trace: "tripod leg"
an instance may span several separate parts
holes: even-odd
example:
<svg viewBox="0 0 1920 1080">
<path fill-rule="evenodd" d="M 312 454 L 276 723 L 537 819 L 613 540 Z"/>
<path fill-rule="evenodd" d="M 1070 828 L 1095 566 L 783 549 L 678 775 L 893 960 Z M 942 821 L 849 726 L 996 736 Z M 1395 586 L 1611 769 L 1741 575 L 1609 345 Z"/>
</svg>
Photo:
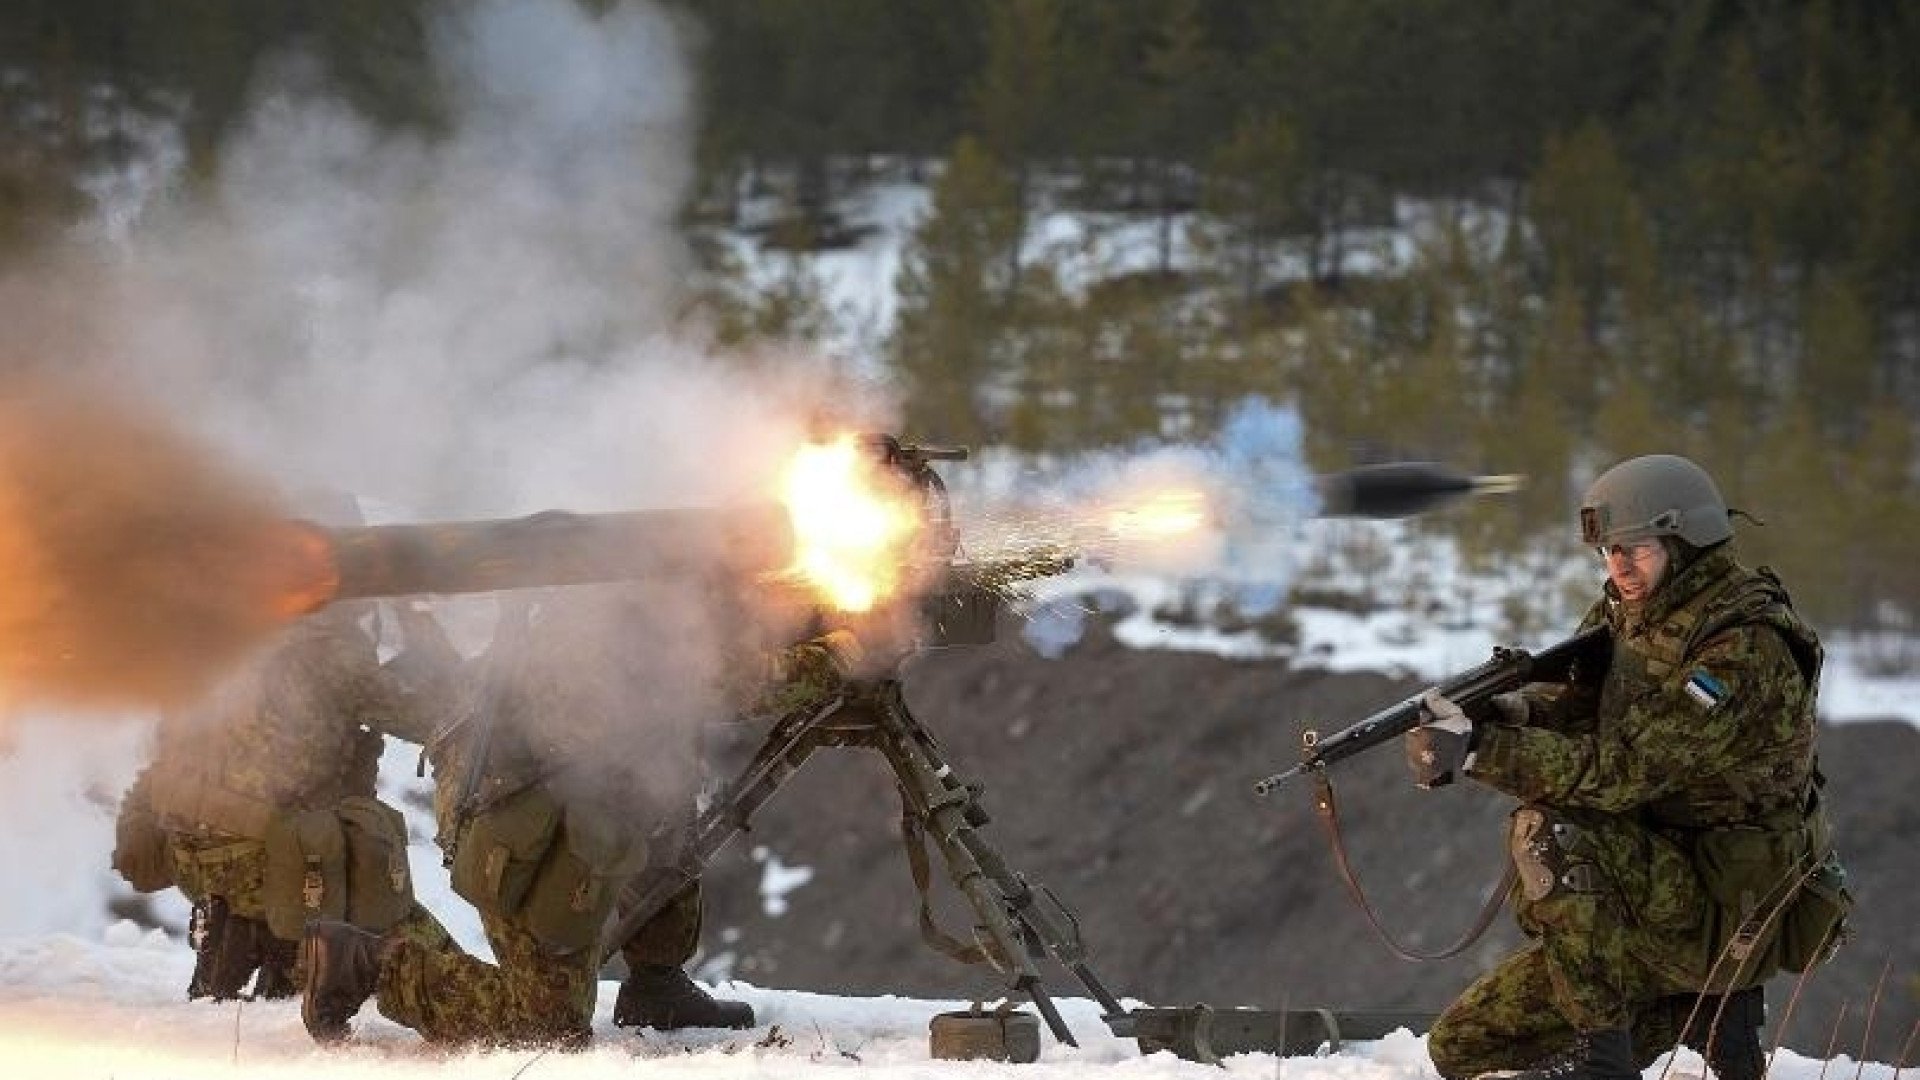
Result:
<svg viewBox="0 0 1920 1080">
<path fill-rule="evenodd" d="M 1064 1022 L 1051 998 L 1036 977 L 1020 980 L 1020 988 L 1033 1003 L 1057 1040 L 1068 1046 L 1077 1047 L 1079 1045 Z"/>
<path fill-rule="evenodd" d="M 998 851 L 982 836 L 977 826 L 987 819 L 977 805 L 975 790 L 959 780 L 925 729 L 908 713 L 897 683 L 885 688 L 878 709 L 883 737 L 876 746 L 889 761 L 907 801 L 943 854 L 951 880 L 971 905 L 1013 980 L 1013 989 L 1033 1001 L 1060 1042 L 1076 1045 L 1041 982 L 1028 945 L 1033 941 L 1074 973 L 1105 1009 L 1110 1023 L 1126 1011 L 1085 965 L 1077 928 L 1070 914 L 1048 890 L 1036 890 L 1008 867 Z"/>
<path fill-rule="evenodd" d="M 692 835 L 673 864 L 646 869 L 622 884 L 617 917 L 604 931 L 599 946 L 601 965 L 607 964 L 640 927 L 666 907 L 671 900 L 698 879 L 710 861 L 747 827 L 752 815 L 791 777 L 823 742 L 818 726 L 840 708 L 838 699 L 825 708 L 806 716 L 792 716 L 779 723 L 754 758 L 714 804 L 693 823 Z"/>
</svg>

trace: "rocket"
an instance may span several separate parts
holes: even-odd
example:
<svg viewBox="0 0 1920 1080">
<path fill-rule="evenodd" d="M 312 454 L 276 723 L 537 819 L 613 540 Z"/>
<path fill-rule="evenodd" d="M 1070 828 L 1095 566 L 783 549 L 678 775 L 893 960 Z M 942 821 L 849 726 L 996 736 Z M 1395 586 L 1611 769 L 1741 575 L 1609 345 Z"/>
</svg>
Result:
<svg viewBox="0 0 1920 1080">
<path fill-rule="evenodd" d="M 1512 493 L 1524 485 L 1523 474 L 1472 475 L 1435 462 L 1404 461 L 1367 465 L 1316 477 L 1315 484 L 1321 500 L 1320 516 L 1386 519 L 1407 517 L 1435 511 L 1471 495 Z"/>
</svg>

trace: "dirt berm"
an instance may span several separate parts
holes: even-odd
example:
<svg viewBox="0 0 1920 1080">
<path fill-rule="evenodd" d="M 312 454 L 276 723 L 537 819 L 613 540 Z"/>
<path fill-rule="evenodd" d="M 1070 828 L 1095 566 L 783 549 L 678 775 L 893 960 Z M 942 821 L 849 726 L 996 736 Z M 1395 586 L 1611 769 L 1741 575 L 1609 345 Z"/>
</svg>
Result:
<svg viewBox="0 0 1920 1080">
<path fill-rule="evenodd" d="M 1296 759 L 1301 727 L 1334 730 L 1408 694 L 1417 684 L 1380 674 L 1342 674 L 1197 654 L 1127 649 L 1099 626 L 1060 660 L 1041 659 L 1009 632 L 994 646 L 933 652 L 913 660 L 905 679 L 911 709 L 936 735 L 957 771 L 985 785 L 986 833 L 1016 870 L 1050 887 L 1079 915 L 1093 968 L 1117 994 L 1155 1004 L 1437 1009 L 1520 940 L 1504 912 L 1478 946 L 1453 961 L 1413 965 L 1393 958 L 1340 886 L 1305 785 L 1259 799 L 1250 783 Z M 926 947 L 917 928 L 918 902 L 898 835 L 899 802 L 881 758 L 864 750 L 821 752 L 768 805 L 709 875 L 706 955 L 753 984 L 844 993 L 996 998 L 1000 984 L 984 969 L 963 967 Z M 1894 1062 L 1920 1011 L 1920 808 L 1910 794 L 1920 770 L 1920 731 L 1900 721 L 1826 727 L 1820 741 L 1840 843 L 1860 902 L 1853 940 L 1805 985 L 1783 1043 L 1806 1053 L 1859 1052 L 1875 989 L 1869 1056 Z M 1468 783 L 1425 793 L 1408 784 L 1397 744 L 1337 772 L 1342 815 L 1358 873 L 1386 923 L 1410 946 L 1430 951 L 1450 943 L 1466 927 L 1499 874 L 1506 800 Z M 770 859 L 813 875 L 769 904 L 761 891 Z M 948 930 L 965 937 L 971 924 L 951 887 L 936 879 L 937 916 Z M 1795 983 L 1783 977 L 1768 987 L 1776 1025 Z M 1048 964 L 1055 994 L 1081 996 L 1077 982 Z"/>
</svg>

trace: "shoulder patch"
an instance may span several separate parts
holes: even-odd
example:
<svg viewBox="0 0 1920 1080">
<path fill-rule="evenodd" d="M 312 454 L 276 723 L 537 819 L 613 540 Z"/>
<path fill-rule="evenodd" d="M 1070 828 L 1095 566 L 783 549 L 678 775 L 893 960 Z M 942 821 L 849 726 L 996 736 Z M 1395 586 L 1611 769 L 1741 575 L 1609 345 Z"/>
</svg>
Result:
<svg viewBox="0 0 1920 1080">
<path fill-rule="evenodd" d="M 1704 708 L 1711 709 L 1723 702 L 1728 695 L 1728 689 L 1725 683 L 1703 668 L 1696 668 L 1688 677 L 1685 684 L 1685 690 L 1690 697 Z"/>
</svg>

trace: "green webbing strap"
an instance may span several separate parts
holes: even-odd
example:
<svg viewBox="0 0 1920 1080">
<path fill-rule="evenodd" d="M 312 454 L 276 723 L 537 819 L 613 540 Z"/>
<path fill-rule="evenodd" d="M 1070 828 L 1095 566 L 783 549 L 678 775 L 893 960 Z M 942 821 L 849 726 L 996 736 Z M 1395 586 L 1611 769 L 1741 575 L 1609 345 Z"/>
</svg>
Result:
<svg viewBox="0 0 1920 1080">
<path fill-rule="evenodd" d="M 918 817 L 914 812 L 905 790 L 901 789 L 902 805 L 901 832 L 913 881 L 919 897 L 919 924 L 921 935 L 931 948 L 962 963 L 980 964 L 989 962 L 987 951 L 978 944 L 968 945 L 939 927 L 933 917 L 929 894 L 931 879 L 930 863 L 925 847 L 925 832 Z"/>
</svg>

